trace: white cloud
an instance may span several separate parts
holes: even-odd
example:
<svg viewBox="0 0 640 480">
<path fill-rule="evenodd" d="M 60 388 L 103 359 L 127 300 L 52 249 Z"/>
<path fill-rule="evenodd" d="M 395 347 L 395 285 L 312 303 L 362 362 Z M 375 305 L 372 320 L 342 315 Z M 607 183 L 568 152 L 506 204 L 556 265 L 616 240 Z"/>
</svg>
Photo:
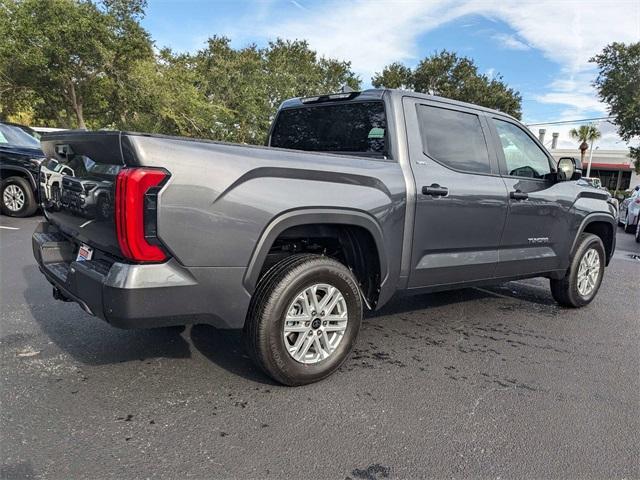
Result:
<svg viewBox="0 0 640 480">
<path fill-rule="evenodd" d="M 500 46 L 507 49 L 516 50 L 530 50 L 531 47 L 522 41 L 517 38 L 513 35 L 502 33 L 497 33 L 491 37 L 498 42 L 499 42 Z"/>
<path fill-rule="evenodd" d="M 450 20 L 459 17 L 458 8 L 452 8 L 451 0 L 436 0 L 425 4 L 421 2 L 395 2 L 387 0 L 375 1 L 359 0 L 349 3 L 334 0 L 326 4 L 312 3 L 300 4 L 307 10 L 302 13 L 296 8 L 296 15 L 288 17 L 279 22 L 271 22 L 263 27 L 263 34 L 271 38 L 276 37 L 306 39 L 315 50 L 325 56 L 352 61 L 352 67 L 367 82 L 374 73 L 393 61 L 409 62 L 418 58 L 417 39 L 419 35 L 435 28 Z"/>
<path fill-rule="evenodd" d="M 519 2 L 504 2 L 496 0 L 478 0 L 467 3 L 469 10 L 494 16 L 507 23 L 531 46 L 540 50 L 550 59 L 564 66 L 568 71 L 579 72 L 592 67 L 587 61 L 608 43 L 615 41 L 637 41 L 640 37 L 640 3 L 636 0 L 582 0 L 565 0 L 561 2 L 556 0 L 525 1 Z"/>
<path fill-rule="evenodd" d="M 594 94 L 577 93 L 566 91 L 553 91 L 539 95 L 535 95 L 534 99 L 540 103 L 564 105 L 570 107 L 572 114 L 576 114 L 580 115 L 583 112 L 596 112 L 606 114 L 607 110 L 606 105 L 600 102 Z M 566 118 L 566 113 L 562 115 Z"/>
<path fill-rule="evenodd" d="M 501 0 L 469 0 L 462 2 L 451 0 L 418 1 L 358 0 L 349 3 L 333 0 L 328 3 L 305 3 L 301 0 L 296 1 L 304 10 L 295 9 L 296 14 L 274 22 L 272 16 L 262 28 L 264 34 L 271 37 L 304 38 L 320 53 L 328 56 L 352 60 L 354 69 L 364 76 L 393 61 L 409 61 L 417 58 L 419 51 L 417 40 L 421 35 L 457 18 L 470 15 L 482 15 L 505 22 L 515 31 L 516 35 L 498 34 L 511 48 L 535 48 L 542 51 L 545 56 L 563 66 L 568 73 L 577 73 L 593 67 L 587 61 L 608 43 L 615 41 L 637 41 L 640 37 L 640 3 L 636 0 L 526 0 L 518 2 L 505 2 Z"/>
<path fill-rule="evenodd" d="M 631 42 L 640 40 L 640 0 L 524 0 L 517 2 L 506 2 L 502 0 L 438 0 L 428 1 L 356 0 L 349 3 L 338 0 L 323 3 L 293 0 L 301 7 L 276 22 L 272 14 L 266 22 L 255 27 L 265 37 L 299 38 L 308 40 L 312 48 L 322 55 L 351 61 L 353 69 L 367 84 L 374 73 L 393 61 L 413 63 L 422 55 L 418 43 L 420 36 L 448 22 L 459 18 L 480 15 L 492 20 L 505 22 L 515 33 L 493 35 L 507 48 L 523 50 L 535 49 L 560 66 L 560 76 L 548 85 L 539 86 L 547 92 L 534 96 L 533 100 L 541 103 L 558 105 L 563 109 L 562 116 L 573 115 L 580 116 L 605 113 L 607 109 L 598 100 L 591 83 L 595 75 L 594 65 L 589 63 L 590 58 L 612 41 Z"/>
<path fill-rule="evenodd" d="M 545 145 L 549 148 L 552 141 L 552 133 L 555 132 L 559 133 L 557 148 L 564 149 L 576 149 L 576 154 L 578 154 L 578 142 L 570 137 L 569 131 L 573 128 L 579 128 L 578 124 L 574 125 L 545 125 L 530 127 L 531 130 L 537 137 L 539 128 L 546 128 L 545 141 Z M 606 121 L 595 122 L 597 127 L 601 133 L 601 138 L 594 142 L 594 148 L 607 149 L 622 149 L 626 147 L 617 134 L 615 126 Z"/>
</svg>

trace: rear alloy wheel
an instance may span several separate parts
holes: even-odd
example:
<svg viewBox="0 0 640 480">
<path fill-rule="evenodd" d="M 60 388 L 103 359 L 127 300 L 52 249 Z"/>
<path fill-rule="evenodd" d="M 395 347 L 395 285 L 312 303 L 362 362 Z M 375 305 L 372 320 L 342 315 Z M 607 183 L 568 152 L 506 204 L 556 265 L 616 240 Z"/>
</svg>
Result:
<svg viewBox="0 0 640 480">
<path fill-rule="evenodd" d="M 362 318 L 363 308 L 358 285 L 351 271 L 339 262 L 326 256 L 303 254 L 289 257 L 276 264 L 262 277 L 254 294 L 245 324 L 244 335 L 248 350 L 255 362 L 270 376 L 280 383 L 291 386 L 302 385 L 318 381 L 328 376 L 340 367 L 354 346 Z"/>
<path fill-rule="evenodd" d="M 0 206 L 3 214 L 15 217 L 24 217 L 32 215 L 36 211 L 37 207 L 34 193 L 28 181 L 21 177 L 9 177 L 1 182 L 0 187 Z"/>
<path fill-rule="evenodd" d="M 604 246 L 600 238 L 594 234 L 584 233 L 580 237 L 569 267 L 563 279 L 551 279 L 550 284 L 553 297 L 559 304 L 569 307 L 581 307 L 587 305 L 595 298 L 602 281 L 606 260 Z"/>
<path fill-rule="evenodd" d="M 283 338 L 289 355 L 295 360 L 304 364 L 314 364 L 330 357 L 336 350 L 342 340 L 348 324 L 348 309 L 343 295 L 337 287 L 323 283 L 310 286 L 301 291 L 290 304 L 287 313 L 283 330 Z"/>
</svg>

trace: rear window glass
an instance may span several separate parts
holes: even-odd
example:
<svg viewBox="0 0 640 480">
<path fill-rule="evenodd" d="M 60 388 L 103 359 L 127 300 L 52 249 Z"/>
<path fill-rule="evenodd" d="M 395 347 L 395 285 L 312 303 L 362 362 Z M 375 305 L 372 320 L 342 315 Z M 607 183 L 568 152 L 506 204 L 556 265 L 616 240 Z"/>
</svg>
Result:
<svg viewBox="0 0 640 480">
<path fill-rule="evenodd" d="M 423 105 L 418 105 L 418 111 L 424 151 L 432 158 L 453 169 L 475 173 L 487 173 L 491 172 L 486 142 L 478 116 L 474 114 Z"/>
<path fill-rule="evenodd" d="M 313 106 L 282 110 L 278 115 L 272 134 L 270 145 L 276 147 L 309 151 L 318 151 L 382 157 L 387 155 L 386 135 L 387 127 L 383 102 L 361 102 L 340 104 Z"/>
</svg>

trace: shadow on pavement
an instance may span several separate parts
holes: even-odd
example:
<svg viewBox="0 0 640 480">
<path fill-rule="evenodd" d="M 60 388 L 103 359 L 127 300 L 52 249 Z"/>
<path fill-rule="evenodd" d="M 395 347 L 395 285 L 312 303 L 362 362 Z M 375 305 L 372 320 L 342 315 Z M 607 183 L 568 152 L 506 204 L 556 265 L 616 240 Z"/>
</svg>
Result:
<svg viewBox="0 0 640 480">
<path fill-rule="evenodd" d="M 199 324 L 191 327 L 191 339 L 194 347 L 198 349 L 206 358 L 228 371 L 234 374 L 256 382 L 272 385 L 277 385 L 257 367 L 248 356 L 242 340 L 242 330 L 231 330 L 217 329 L 209 325 Z"/>
<path fill-rule="evenodd" d="M 438 307 L 465 302 L 502 297 L 509 297 L 515 300 L 542 305 L 556 305 L 548 288 L 518 281 L 478 288 L 469 288 L 440 292 L 400 296 L 393 299 L 386 305 L 378 311 L 368 313 L 366 317 L 370 318 Z"/>
<path fill-rule="evenodd" d="M 27 288 L 24 293 L 25 301 L 33 318 L 47 337 L 61 349 L 79 362 L 88 365 L 104 365 L 158 358 L 191 358 L 191 346 L 182 334 L 184 327 L 171 327 L 154 329 L 124 330 L 112 327 L 101 319 L 90 316 L 73 303 L 64 303 L 53 300 L 51 296 L 51 286 L 43 277 L 35 265 L 24 267 L 23 272 Z M 208 359 L 232 374 L 257 382 L 271 385 L 275 384 L 255 366 L 246 354 L 241 338 L 241 330 L 220 330 L 208 325 L 193 325 L 190 330 L 190 337 L 194 347 Z"/>
<path fill-rule="evenodd" d="M 452 304 L 456 304 L 468 301 L 475 301 L 484 298 L 489 298 L 494 297 L 490 294 L 476 289 L 467 288 L 462 290 L 399 296 L 394 298 L 387 304 L 378 311 L 368 313 L 367 317 L 371 318 L 375 317 L 395 314 L 440 307 Z"/>
<path fill-rule="evenodd" d="M 67 304 L 53 300 L 51 296 L 51 287 L 35 265 L 24 267 L 23 272 L 27 288 L 24 293 L 25 299 L 32 316 L 46 336 L 61 349 L 83 364 L 100 365 L 137 361 L 154 358 L 189 358 L 191 355 L 189 343 L 180 335 L 180 328 L 168 328 L 144 330 L 123 330 L 112 327 L 103 321 L 84 312 L 76 305 L 72 303 Z"/>
</svg>

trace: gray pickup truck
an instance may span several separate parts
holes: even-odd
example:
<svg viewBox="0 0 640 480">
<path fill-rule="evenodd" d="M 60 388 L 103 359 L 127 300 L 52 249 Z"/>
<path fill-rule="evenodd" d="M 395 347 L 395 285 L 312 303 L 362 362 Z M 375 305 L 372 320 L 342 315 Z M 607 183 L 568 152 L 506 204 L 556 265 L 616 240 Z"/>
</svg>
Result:
<svg viewBox="0 0 640 480">
<path fill-rule="evenodd" d="M 580 307 L 593 301 L 615 248 L 616 211 L 605 192 L 577 184 L 580 174 L 573 159 L 565 157 L 557 163 L 533 135 L 515 119 L 496 111 L 442 98 L 395 90 L 371 90 L 286 100 L 278 110 L 265 148 L 128 132 L 63 132 L 44 136 L 43 149 L 50 162 L 73 164 L 73 177 L 63 178 L 61 201 L 42 198 L 45 218 L 33 235 L 33 252 L 57 299 L 77 302 L 84 310 L 120 328 L 153 327 L 206 323 L 222 328 L 243 328 L 248 348 L 257 365 L 282 384 L 299 385 L 321 380 L 340 367 L 355 343 L 364 309 L 378 309 L 397 294 L 430 292 L 535 277 L 549 277 L 552 296 L 563 306 Z"/>
</svg>

